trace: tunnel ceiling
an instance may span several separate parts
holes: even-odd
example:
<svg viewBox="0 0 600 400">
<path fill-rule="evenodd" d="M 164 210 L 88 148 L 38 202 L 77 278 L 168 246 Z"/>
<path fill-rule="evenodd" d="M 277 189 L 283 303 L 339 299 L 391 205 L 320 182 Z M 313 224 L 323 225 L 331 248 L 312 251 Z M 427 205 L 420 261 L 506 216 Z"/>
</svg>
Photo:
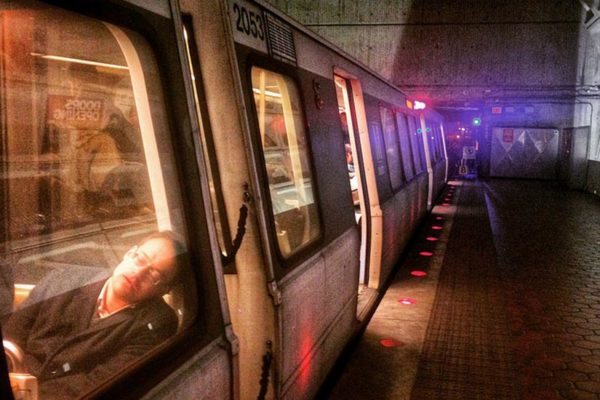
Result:
<svg viewBox="0 0 600 400">
<path fill-rule="evenodd" d="M 598 54 L 591 28 L 595 24 L 600 38 L 600 22 L 594 24 L 598 17 L 598 1 L 562 1 L 552 0 L 485 2 L 477 0 L 458 1 L 426 0 L 328 0 L 316 2 L 309 0 L 270 0 L 274 5 L 358 59 L 405 90 L 408 94 L 442 107 L 470 108 L 486 103 L 501 102 L 507 99 L 529 99 L 568 98 L 587 93 L 598 94 Z"/>
</svg>

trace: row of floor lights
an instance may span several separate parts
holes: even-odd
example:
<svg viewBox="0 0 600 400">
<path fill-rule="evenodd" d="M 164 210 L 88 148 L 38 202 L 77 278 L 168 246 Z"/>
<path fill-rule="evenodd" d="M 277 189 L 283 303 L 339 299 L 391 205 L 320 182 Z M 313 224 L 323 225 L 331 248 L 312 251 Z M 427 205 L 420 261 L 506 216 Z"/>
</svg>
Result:
<svg viewBox="0 0 600 400">
<path fill-rule="evenodd" d="M 379 341 L 381 346 L 389 348 L 402 346 L 405 344 L 392 338 L 384 338 Z M 452 200 L 453 194 L 455 189 L 453 185 L 449 185 L 448 191 L 441 206 L 449 207 Z M 438 222 L 431 226 L 431 229 L 438 232 L 444 229 L 441 225 L 445 219 L 443 216 L 438 215 L 433 218 Z M 398 302 L 404 305 L 413 305 L 417 303 L 416 299 L 407 297 L 399 298 Z M 419 278 L 424 278 L 427 276 L 427 272 L 422 270 L 413 270 L 409 273 L 414 277 Z M 419 254 L 422 257 L 433 257 L 433 252 L 429 251 L 420 251 Z M 439 238 L 433 235 L 428 235 L 425 239 L 429 242 L 435 242 L 439 240 Z"/>
</svg>

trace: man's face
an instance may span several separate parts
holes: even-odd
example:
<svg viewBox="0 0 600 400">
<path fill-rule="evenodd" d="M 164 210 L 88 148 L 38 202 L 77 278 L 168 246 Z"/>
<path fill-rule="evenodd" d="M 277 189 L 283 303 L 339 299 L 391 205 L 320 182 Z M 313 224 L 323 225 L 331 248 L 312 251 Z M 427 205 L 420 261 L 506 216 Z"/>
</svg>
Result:
<svg viewBox="0 0 600 400">
<path fill-rule="evenodd" d="M 153 238 L 129 250 L 124 257 L 123 261 L 116 267 L 111 278 L 113 294 L 123 301 L 134 304 L 165 293 L 176 272 L 175 257 L 175 249 L 170 241 L 162 238 Z"/>
</svg>

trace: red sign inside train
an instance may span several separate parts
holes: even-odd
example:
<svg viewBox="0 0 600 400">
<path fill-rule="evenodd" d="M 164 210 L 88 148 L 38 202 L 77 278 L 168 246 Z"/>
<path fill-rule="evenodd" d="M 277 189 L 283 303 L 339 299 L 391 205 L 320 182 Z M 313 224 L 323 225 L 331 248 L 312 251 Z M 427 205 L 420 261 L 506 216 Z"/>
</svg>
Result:
<svg viewBox="0 0 600 400">
<path fill-rule="evenodd" d="M 503 129 L 503 142 L 508 143 L 512 143 L 514 140 L 514 129 Z"/>
</svg>

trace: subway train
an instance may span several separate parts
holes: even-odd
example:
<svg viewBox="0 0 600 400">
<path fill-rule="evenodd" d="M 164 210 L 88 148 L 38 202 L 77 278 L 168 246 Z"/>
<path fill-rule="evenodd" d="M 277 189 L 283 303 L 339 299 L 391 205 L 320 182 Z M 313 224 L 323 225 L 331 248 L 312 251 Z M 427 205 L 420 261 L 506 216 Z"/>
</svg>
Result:
<svg viewBox="0 0 600 400">
<path fill-rule="evenodd" d="M 0 370 L 2 398 L 45 400 L 59 398 L 233 399 L 262 398 L 308 399 L 314 396 L 346 346 L 366 323 L 402 252 L 448 180 L 448 164 L 441 116 L 262 0 L 119 0 L 61 1 L 20 0 L 0 2 L 0 110 L 2 173 L 0 196 L 3 205 L 0 269 L 0 320 L 4 350 Z"/>
</svg>

